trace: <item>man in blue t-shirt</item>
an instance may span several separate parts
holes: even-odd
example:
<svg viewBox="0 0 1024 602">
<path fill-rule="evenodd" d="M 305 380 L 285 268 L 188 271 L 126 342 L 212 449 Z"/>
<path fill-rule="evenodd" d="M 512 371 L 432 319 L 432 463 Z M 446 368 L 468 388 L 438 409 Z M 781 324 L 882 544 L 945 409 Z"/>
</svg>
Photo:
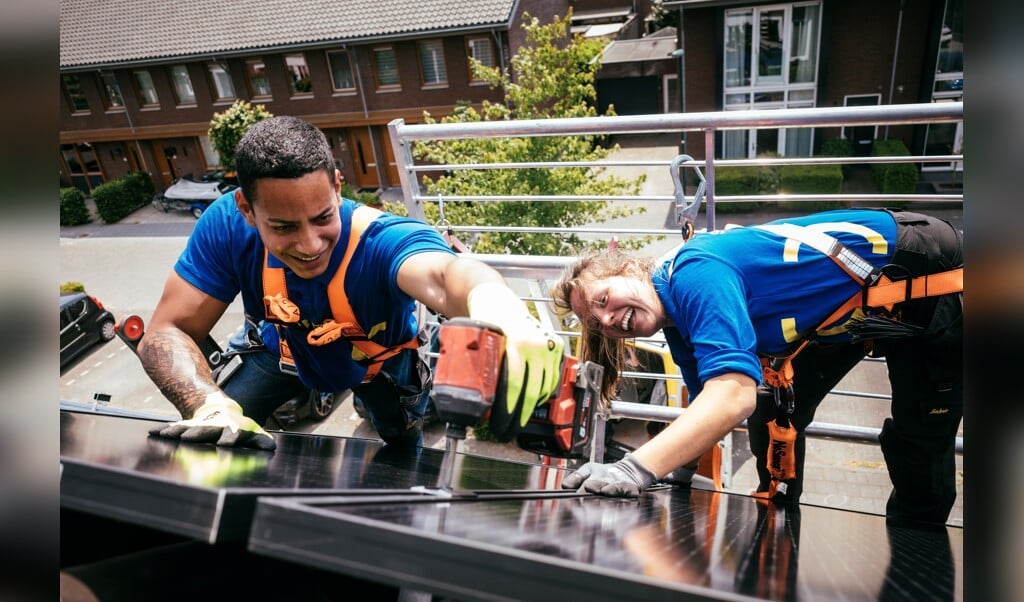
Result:
<svg viewBox="0 0 1024 602">
<path fill-rule="evenodd" d="M 603 397 L 612 397 L 623 362 L 623 339 L 650 336 L 662 330 L 690 394 L 687 412 L 617 464 L 589 463 L 563 481 L 563 486 L 614 496 L 635 496 L 658 479 L 686 482 L 701 455 L 746 418 L 751 449 L 757 459 L 760 496 L 780 501 L 798 501 L 803 484 L 804 432 L 824 396 L 867 354 L 886 357 L 892 389 L 892 417 L 885 420 L 879 439 L 894 488 L 887 507 L 888 516 L 926 522 L 945 522 L 955 499 L 954 461 L 955 439 L 962 413 L 962 233 L 940 219 L 908 212 L 851 208 L 697 235 L 661 261 L 606 252 L 583 257 L 568 268 L 553 290 L 556 306 L 576 314 L 581 322 L 580 358 L 604 364 Z M 883 289 L 866 286 L 896 281 L 885 288 L 899 299 L 888 304 L 865 303 L 869 292 L 875 300 Z M 912 278 L 914 294 L 904 281 Z"/>
<path fill-rule="evenodd" d="M 234 153 L 240 188 L 215 201 L 198 222 L 170 276 L 137 352 L 150 377 L 181 414 L 182 420 L 154 429 L 156 436 L 274 450 L 275 441 L 261 426 L 273 411 L 304 387 L 325 391 L 353 390 L 379 435 L 390 445 L 419 445 L 431 378 L 418 352 L 416 302 L 446 317 L 467 316 L 499 326 L 506 334 L 507 399 L 518 401 L 517 414 L 525 415 L 549 397 L 557 383 L 564 345 L 560 337 L 542 327 L 497 271 L 476 260 L 455 254 L 434 229 L 419 221 L 380 212 L 340 196 L 341 180 L 323 132 L 295 117 L 275 117 L 254 124 L 241 139 Z M 244 354 L 242 367 L 221 387 L 216 384 L 198 345 L 241 293 L 249 339 L 255 342 L 256 352 Z"/>
</svg>

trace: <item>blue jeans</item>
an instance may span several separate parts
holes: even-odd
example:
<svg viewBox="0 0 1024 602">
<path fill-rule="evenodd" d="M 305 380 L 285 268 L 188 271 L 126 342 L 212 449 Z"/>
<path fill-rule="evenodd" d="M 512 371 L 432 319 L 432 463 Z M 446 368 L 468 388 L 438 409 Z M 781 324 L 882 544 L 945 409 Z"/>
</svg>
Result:
<svg viewBox="0 0 1024 602">
<path fill-rule="evenodd" d="M 403 352 L 387 360 L 378 374 L 371 382 L 352 387 L 352 391 L 366 409 L 372 425 L 382 439 L 388 444 L 417 446 L 422 444 L 423 418 L 429 402 L 429 392 L 432 379 L 429 369 L 415 350 L 403 350 Z M 224 392 L 240 404 L 246 416 L 263 425 L 277 408 L 296 396 L 305 394 L 308 390 L 296 376 L 280 371 L 278 355 L 262 348 L 241 355 L 242 365 L 221 385 Z"/>
</svg>

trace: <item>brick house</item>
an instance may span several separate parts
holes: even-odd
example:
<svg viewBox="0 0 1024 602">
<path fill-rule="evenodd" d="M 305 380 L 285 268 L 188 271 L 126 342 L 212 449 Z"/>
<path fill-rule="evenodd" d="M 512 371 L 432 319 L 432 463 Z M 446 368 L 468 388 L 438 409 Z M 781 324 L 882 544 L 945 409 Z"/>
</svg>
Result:
<svg viewBox="0 0 1024 602">
<path fill-rule="evenodd" d="M 472 78 L 468 57 L 503 68 L 523 40 L 522 17 L 524 11 L 543 20 L 567 13 L 568 3 L 537 0 L 507 0 L 408 2 L 403 0 L 343 1 L 220 0 L 216 1 L 60 0 L 60 153 L 61 185 L 75 185 L 88 192 L 98 184 L 136 170 L 150 171 L 159 190 L 186 173 L 200 175 L 220 162 L 206 134 L 211 117 L 239 99 L 264 105 L 274 115 L 291 114 L 307 119 L 325 131 L 345 179 L 359 188 L 382 188 L 399 182 L 385 125 L 395 117 L 418 123 L 426 110 L 436 117 L 445 115 L 460 101 L 501 100 L 501 93 Z"/>
<path fill-rule="evenodd" d="M 344 178 L 358 188 L 375 189 L 398 185 L 386 124 L 394 118 L 420 123 L 424 111 L 441 118 L 460 102 L 499 101 L 502 93 L 471 77 L 469 57 L 504 68 L 524 40 L 523 13 L 547 22 L 572 10 L 572 32 L 609 39 L 596 80 L 599 111 L 613 104 L 619 114 L 946 101 L 963 99 L 963 0 L 815 0 L 768 4 L 728 0 L 664 0 L 662 7 L 677 18 L 677 27 L 655 28 L 656 4 L 650 0 L 503 0 L 408 2 L 403 0 L 215 1 L 60 0 L 60 184 L 85 190 L 134 170 L 148 171 L 161 191 L 182 174 L 201 174 L 220 164 L 206 134 L 211 117 L 239 99 L 264 105 L 273 115 L 295 114 L 325 130 Z M 856 141 L 859 152 L 866 152 L 866 142 L 881 135 L 902 137 L 913 153 L 945 154 L 959 152 L 962 145 L 962 123 L 875 130 L 879 128 L 732 131 L 715 142 L 720 157 L 754 156 L 766 150 L 793 155 L 817 152 L 823 139 L 841 135 Z M 704 139 L 690 134 L 685 152 L 703 157 Z"/>
<path fill-rule="evenodd" d="M 769 3 L 734 0 L 665 0 L 663 8 L 677 14 L 677 47 L 678 72 L 684 89 L 683 110 L 690 112 L 771 108 L 821 107 L 962 101 L 964 92 L 963 55 L 963 0 L 819 0 Z M 962 123 L 920 126 L 801 129 L 767 129 L 731 131 L 720 134 L 715 144 L 720 158 L 754 157 L 766 150 L 784 155 L 812 155 L 826 138 L 840 136 L 853 140 L 856 153 L 867 154 L 873 138 L 900 137 L 913 154 L 947 155 L 962 152 Z M 698 135 L 689 135 L 685 144 L 688 154 L 704 157 L 704 139 Z M 923 171 L 950 171 L 954 164 L 925 164 Z"/>
</svg>

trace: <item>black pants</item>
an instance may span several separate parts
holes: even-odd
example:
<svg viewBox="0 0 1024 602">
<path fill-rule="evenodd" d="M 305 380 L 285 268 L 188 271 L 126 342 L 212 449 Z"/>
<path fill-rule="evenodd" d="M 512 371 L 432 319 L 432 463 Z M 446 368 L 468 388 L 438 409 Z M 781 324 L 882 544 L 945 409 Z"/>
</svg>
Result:
<svg viewBox="0 0 1024 602">
<path fill-rule="evenodd" d="M 869 340 L 873 355 L 886 357 L 892 394 L 891 417 L 885 420 L 879 439 L 893 488 L 886 507 L 887 516 L 912 522 L 945 523 L 955 500 L 955 436 L 962 418 L 963 378 L 962 295 L 954 294 L 905 302 L 894 307 L 901 321 L 922 327 L 922 334 L 910 337 Z M 776 501 L 798 501 L 802 491 L 806 440 L 804 431 L 825 395 L 866 355 L 866 342 L 837 345 L 810 344 L 793 359 L 795 408 L 790 420 L 799 433 L 795 444 L 796 478 L 787 482 L 787 493 Z M 962 265 L 963 235 L 944 220 L 909 212 L 892 212 L 897 222 L 897 249 L 892 261 L 913 276 L 939 272 Z M 767 491 L 771 478 L 766 466 L 769 445 L 766 423 L 778 415 L 773 393 L 764 387 L 758 393 L 757 409 L 748 421 L 749 444 L 758 464 L 759 491 Z"/>
</svg>

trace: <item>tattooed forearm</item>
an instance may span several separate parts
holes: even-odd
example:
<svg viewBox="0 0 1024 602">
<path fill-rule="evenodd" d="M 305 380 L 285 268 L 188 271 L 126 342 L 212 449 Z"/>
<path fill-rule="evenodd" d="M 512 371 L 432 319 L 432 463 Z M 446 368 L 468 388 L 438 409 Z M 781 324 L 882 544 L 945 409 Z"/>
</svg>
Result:
<svg viewBox="0 0 1024 602">
<path fill-rule="evenodd" d="M 188 335 L 179 330 L 167 330 L 148 334 L 139 349 L 139 356 L 146 372 L 167 399 L 172 402 L 186 420 L 190 418 L 198 407 L 202 405 L 209 394 L 219 391 L 211 372 L 198 346 Z"/>
</svg>

